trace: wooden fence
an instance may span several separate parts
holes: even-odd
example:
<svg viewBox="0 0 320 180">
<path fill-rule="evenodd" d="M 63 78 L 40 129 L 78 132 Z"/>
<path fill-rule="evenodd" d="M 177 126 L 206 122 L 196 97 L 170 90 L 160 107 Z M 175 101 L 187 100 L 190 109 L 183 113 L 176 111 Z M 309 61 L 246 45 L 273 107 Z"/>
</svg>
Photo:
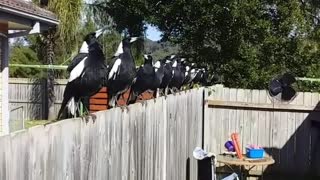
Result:
<svg viewBox="0 0 320 180">
<path fill-rule="evenodd" d="M 17 159 L 23 159 L 25 153 L 27 158 L 25 163 L 31 168 L 36 158 L 43 159 L 42 165 L 50 158 L 54 158 L 60 153 L 64 154 L 72 152 L 70 158 L 80 158 L 73 153 L 79 152 L 84 153 L 94 153 L 94 158 L 100 157 L 100 151 L 105 151 L 109 154 L 102 157 L 108 158 L 113 153 L 125 154 L 129 164 L 125 169 L 131 175 L 125 174 L 122 178 L 129 177 L 147 179 L 154 175 L 153 179 L 185 179 L 187 168 L 186 161 L 192 161 L 190 153 L 196 145 L 200 146 L 203 140 L 203 149 L 216 153 L 224 152 L 224 143 L 229 139 L 232 132 L 240 133 L 243 153 L 247 144 L 258 144 L 264 147 L 268 154 L 272 155 L 276 161 L 275 165 L 261 169 L 255 168 L 251 173 L 281 173 L 307 175 L 320 175 L 320 114 L 319 93 L 300 92 L 296 98 L 291 103 L 272 102 L 266 90 L 229 89 L 219 85 L 205 90 L 206 106 L 202 108 L 203 99 L 202 94 L 203 89 L 195 90 L 186 93 L 182 92 L 181 96 L 169 96 L 167 100 L 162 97 L 154 101 L 147 101 L 146 105 L 136 104 L 130 107 L 130 112 L 121 112 L 118 108 L 105 112 L 100 112 L 97 125 L 86 125 L 75 120 L 69 120 L 47 128 L 39 127 L 26 132 L 19 133 L 10 138 L 9 136 L 0 139 L 1 146 L 6 141 L 10 141 L 8 149 L 4 149 L 0 151 L 13 152 L 17 151 L 22 156 Z M 120 171 L 122 164 L 114 159 L 108 159 L 108 162 L 99 162 L 84 160 L 92 162 L 91 166 L 108 167 L 105 173 L 99 170 L 91 169 L 89 173 L 89 177 L 99 177 L 95 174 L 104 174 L 114 173 L 113 164 Z M 21 93 L 31 91 L 27 85 L 16 85 L 15 96 L 10 95 L 10 100 L 17 100 L 32 96 Z M 54 164 L 54 172 L 60 171 L 62 167 L 67 169 L 69 176 L 73 167 L 70 166 L 71 161 L 79 161 L 79 159 L 68 159 L 61 159 L 65 166 Z M 61 101 L 64 87 L 63 82 L 56 88 L 57 106 Z M 195 164 L 191 162 L 190 173 L 191 179 L 195 179 Z M 128 137 L 124 145 L 130 149 L 127 153 L 122 149 L 118 149 L 124 142 L 124 137 Z M 43 155 L 31 154 L 27 147 L 31 144 L 31 150 L 39 151 Z M 23 171 L 28 172 L 22 163 L 18 166 Z M 145 169 L 149 167 L 158 166 L 151 172 Z M 142 154 L 149 158 L 155 158 L 151 161 L 143 159 Z M 44 145 L 36 145 L 35 141 L 41 141 Z M 5 155 L 0 153 L 0 164 Z M 20 152 L 14 148 L 23 149 L 28 152 Z M 132 174 L 131 168 L 140 170 Z M 43 174 L 46 170 L 40 168 L 39 173 Z M 109 135 L 105 133 L 111 133 L 113 139 L 108 139 Z M 38 140 L 36 136 L 48 138 L 46 140 L 42 138 Z M 104 142 L 108 148 L 98 144 Z M 79 144 L 88 149 L 81 149 Z M 122 133 L 121 138 L 116 136 L 120 135 L 118 131 Z M 138 148 L 132 145 L 138 143 Z M 76 177 L 85 177 L 82 174 Z M 158 158 L 158 153 L 163 153 Z M 130 167 L 132 162 L 135 167 Z M 80 155 L 81 161 L 84 155 Z M 151 164 L 154 160 L 157 164 Z M 201 119 L 204 115 L 203 124 Z M 18 169 L 14 172 L 19 174 Z"/>
<path fill-rule="evenodd" d="M 12 132 L 18 130 L 23 129 L 23 120 L 32 120 L 45 119 L 46 111 L 45 105 L 46 101 L 45 86 L 45 81 L 34 80 L 30 79 L 16 78 L 9 78 L 9 98 L 10 120 L 10 131 Z M 57 79 L 55 86 L 55 110 L 56 114 L 57 114 L 61 104 L 63 98 L 63 94 L 64 90 L 67 80 L 65 79 Z"/>
<path fill-rule="evenodd" d="M 46 100 L 45 95 L 46 97 L 45 90 L 45 81 L 19 78 L 9 78 L 9 96 L 10 110 L 18 107 L 23 106 L 25 113 L 25 118 L 30 119 L 42 119 L 45 113 L 44 104 Z M 67 79 L 57 79 L 55 85 L 55 109 L 56 113 L 59 110 L 61 102 L 62 102 L 64 89 L 67 82 Z"/>
<path fill-rule="evenodd" d="M 116 108 L 96 113 L 97 119 L 95 123 L 90 122 L 86 124 L 82 119 L 70 119 L 46 126 L 39 126 L 0 137 L 0 165 L 0 180 L 54 180 L 59 179 L 68 180 L 72 179 L 83 180 L 103 180 L 107 179 L 124 180 L 172 180 L 183 179 L 197 180 L 197 164 L 192 155 L 193 149 L 202 144 L 202 131 L 203 89 L 180 93 L 182 95 L 170 95 L 166 98 L 162 97 L 155 100 L 151 100 L 129 106 L 129 111 Z"/>
<path fill-rule="evenodd" d="M 204 148 L 212 152 L 220 153 L 225 150 L 224 143 L 229 140 L 232 132 L 239 132 L 242 145 L 242 150 L 244 153 L 246 144 L 257 144 L 263 146 L 268 153 L 274 157 L 276 164 L 264 169 L 264 173 L 272 172 L 275 173 L 304 174 L 312 174 L 320 175 L 320 132 L 319 93 L 299 93 L 297 97 L 290 103 L 278 102 L 272 102 L 266 90 L 260 90 L 230 89 L 222 86 L 217 86 L 207 90 L 206 97 L 207 101 L 204 116 L 205 116 L 204 125 Z M 261 169 L 255 168 L 253 172 L 258 173 Z"/>
</svg>

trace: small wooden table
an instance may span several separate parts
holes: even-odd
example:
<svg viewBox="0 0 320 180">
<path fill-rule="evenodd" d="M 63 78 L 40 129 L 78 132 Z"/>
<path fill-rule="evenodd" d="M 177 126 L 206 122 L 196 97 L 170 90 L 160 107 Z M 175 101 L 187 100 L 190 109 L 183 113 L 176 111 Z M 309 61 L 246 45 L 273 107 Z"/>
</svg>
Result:
<svg viewBox="0 0 320 180">
<path fill-rule="evenodd" d="M 246 155 L 245 154 L 243 159 L 239 159 L 235 156 L 233 157 L 230 155 L 224 155 L 220 154 L 222 155 L 217 155 L 216 158 L 217 162 L 222 163 L 226 165 L 231 169 L 233 170 L 231 167 L 232 165 L 240 167 L 241 179 L 246 179 L 248 174 L 250 170 L 256 166 L 267 166 L 275 163 L 274 159 L 270 156 L 265 156 L 264 158 L 258 159 L 251 159 L 246 157 Z M 245 167 L 245 166 L 249 166 L 249 168 L 247 171 Z M 245 171 L 245 173 L 242 172 Z M 245 168 L 242 168 L 243 167 Z"/>
</svg>

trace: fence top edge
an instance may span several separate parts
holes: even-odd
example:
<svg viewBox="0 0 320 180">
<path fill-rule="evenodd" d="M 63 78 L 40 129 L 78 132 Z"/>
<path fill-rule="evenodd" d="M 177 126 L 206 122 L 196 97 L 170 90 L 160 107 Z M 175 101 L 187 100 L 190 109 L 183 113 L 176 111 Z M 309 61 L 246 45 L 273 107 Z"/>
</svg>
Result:
<svg viewBox="0 0 320 180">
<path fill-rule="evenodd" d="M 41 82 L 35 82 L 35 79 L 27 78 L 9 78 L 9 84 L 32 84 L 36 83 L 38 84 Z M 67 84 L 68 80 L 66 79 L 55 79 L 55 83 L 58 84 Z"/>
</svg>

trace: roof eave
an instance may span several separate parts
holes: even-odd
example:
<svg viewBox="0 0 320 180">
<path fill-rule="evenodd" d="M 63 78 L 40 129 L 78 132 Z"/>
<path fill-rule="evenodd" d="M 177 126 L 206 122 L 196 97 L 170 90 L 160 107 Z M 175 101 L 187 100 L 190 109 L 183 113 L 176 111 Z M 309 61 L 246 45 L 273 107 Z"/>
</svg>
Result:
<svg viewBox="0 0 320 180">
<path fill-rule="evenodd" d="M 8 13 L 14 14 L 20 16 L 29 18 L 35 20 L 45 23 L 49 25 L 51 25 L 55 26 L 59 24 L 59 20 L 45 17 L 41 16 L 28 13 L 14 9 L 2 6 L 0 6 L 0 10 Z"/>
</svg>

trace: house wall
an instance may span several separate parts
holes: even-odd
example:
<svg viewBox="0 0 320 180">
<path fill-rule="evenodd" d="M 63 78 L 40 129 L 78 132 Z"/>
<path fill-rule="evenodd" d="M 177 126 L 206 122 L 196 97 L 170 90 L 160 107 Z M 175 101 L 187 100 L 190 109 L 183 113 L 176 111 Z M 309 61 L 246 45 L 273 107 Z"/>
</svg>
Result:
<svg viewBox="0 0 320 180">
<path fill-rule="evenodd" d="M 5 56 L 4 52 L 3 54 L 5 48 L 4 45 L 4 40 L 5 38 L 0 35 L 0 135 L 6 134 L 4 132 L 4 124 L 2 116 L 3 112 L 3 108 L 2 110 L 3 105 L 2 101 L 3 97 L 3 90 L 2 86 L 3 82 L 2 77 L 3 77 L 2 72 L 2 68 L 3 64 L 2 62 Z M 7 34 L 8 28 L 8 24 L 4 23 L 0 23 L 0 33 Z"/>
<path fill-rule="evenodd" d="M 0 35 L 0 71 L 0 121 L 0 135 L 6 134 L 9 133 L 9 111 L 8 92 L 9 92 L 8 85 L 9 72 L 8 65 L 8 57 L 9 45 L 8 38 L 7 38 L 2 35 Z M 0 33 L 5 34 L 3 35 L 7 34 L 8 25 L 6 24 L 0 24 Z"/>
<path fill-rule="evenodd" d="M 0 88 L 0 92 L 1 96 L 0 97 L 1 107 L 0 111 L 1 125 L 1 135 L 10 133 L 9 132 L 9 69 L 8 65 L 9 55 L 9 43 L 8 38 L 2 37 L 1 40 L 1 52 L 2 50 L 1 57 L 1 67 Z"/>
<path fill-rule="evenodd" d="M 3 129 L 2 114 L 2 103 L 0 103 L 0 135 L 4 134 L 3 133 Z M 0 102 L 2 102 L 2 71 L 0 71 Z M 0 51 L 0 66 L 1 68 L 2 54 L 2 43 L 3 45 L 2 40 L 0 37 L 0 48 L 1 46 Z"/>
</svg>

